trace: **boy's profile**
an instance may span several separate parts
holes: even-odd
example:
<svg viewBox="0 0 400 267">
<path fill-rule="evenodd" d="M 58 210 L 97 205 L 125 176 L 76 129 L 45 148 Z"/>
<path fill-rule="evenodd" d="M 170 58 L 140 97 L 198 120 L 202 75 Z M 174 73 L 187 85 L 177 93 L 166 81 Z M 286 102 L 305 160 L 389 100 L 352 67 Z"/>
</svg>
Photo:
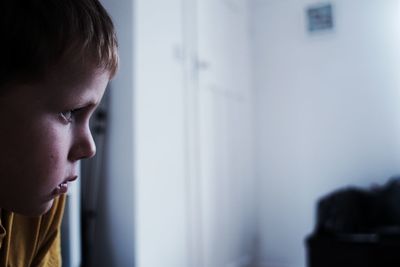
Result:
<svg viewBox="0 0 400 267">
<path fill-rule="evenodd" d="M 112 21 L 98 0 L 15 0 L 0 2 L 0 34 L 2 38 L 0 45 L 1 58 L 0 63 L 0 239 L 0 267 L 61 266 L 59 242 L 61 237 L 59 231 L 68 184 L 77 178 L 79 160 L 91 157 L 95 154 L 95 146 L 89 128 L 89 119 L 103 96 L 107 83 L 114 75 L 118 66 L 117 43 Z"/>
</svg>

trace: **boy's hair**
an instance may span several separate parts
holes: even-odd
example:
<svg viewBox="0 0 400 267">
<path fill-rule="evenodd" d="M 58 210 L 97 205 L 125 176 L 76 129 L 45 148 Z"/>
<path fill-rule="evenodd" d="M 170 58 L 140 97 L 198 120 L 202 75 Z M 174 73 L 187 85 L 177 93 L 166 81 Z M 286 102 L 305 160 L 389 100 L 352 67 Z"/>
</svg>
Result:
<svg viewBox="0 0 400 267">
<path fill-rule="evenodd" d="M 34 82 L 44 80 L 47 73 L 58 66 L 68 65 L 73 66 L 77 64 L 92 64 L 96 67 L 109 71 L 112 77 L 115 73 L 118 65 L 117 42 L 113 24 L 111 19 L 98 0 L 9 0 L 0 2 L 0 35 L 2 40 L 0 44 L 0 87 L 6 84 L 16 82 Z"/>
</svg>

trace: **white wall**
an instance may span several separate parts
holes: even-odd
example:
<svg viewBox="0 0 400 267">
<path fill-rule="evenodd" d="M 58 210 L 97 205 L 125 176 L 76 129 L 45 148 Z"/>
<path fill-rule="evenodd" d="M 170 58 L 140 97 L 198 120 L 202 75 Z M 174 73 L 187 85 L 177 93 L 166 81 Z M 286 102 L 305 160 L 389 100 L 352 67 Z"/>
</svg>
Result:
<svg viewBox="0 0 400 267">
<path fill-rule="evenodd" d="M 135 15 L 135 56 L 135 140 L 136 148 L 135 152 L 136 246 L 136 262 L 139 267 L 245 267 L 252 261 L 253 241 L 255 234 L 254 185 L 252 134 L 252 91 L 250 87 L 247 16 L 248 10 L 245 1 L 189 1 L 137 0 Z"/>
<path fill-rule="evenodd" d="M 259 185 L 259 206 L 261 239 L 260 244 L 260 266 L 277 267 L 305 266 L 305 252 L 303 243 L 305 236 L 311 232 L 314 224 L 314 209 L 317 198 L 334 189 L 351 184 L 362 185 L 385 182 L 389 176 L 400 173 L 400 97 L 399 93 L 400 11 L 399 1 L 364 0 L 339 0 L 329 1 L 334 5 L 335 25 L 334 31 L 321 34 L 310 34 L 306 31 L 305 16 L 305 7 L 316 1 L 302 0 L 254 0 L 252 9 L 254 74 L 257 104 L 257 173 Z"/>
<path fill-rule="evenodd" d="M 187 254 L 186 249 L 185 186 L 184 133 L 183 68 L 179 56 L 182 49 L 181 14 L 180 1 L 143 1 L 139 0 L 113 1 L 103 0 L 104 5 L 111 15 L 115 24 L 119 41 L 121 67 L 110 87 L 110 113 L 106 154 L 107 158 L 106 176 L 100 187 L 99 222 L 96 228 L 96 245 L 92 266 L 147 267 L 186 267 Z"/>
<path fill-rule="evenodd" d="M 101 221 L 97 229 L 97 248 L 94 266 L 183 267 L 247 267 L 253 262 L 256 231 L 254 168 L 253 110 L 254 106 L 250 75 L 249 23 L 247 0 L 221 0 L 217 1 L 145 0 L 112 2 L 103 0 L 113 17 L 119 35 L 121 63 L 120 72 L 111 85 L 111 122 L 107 149 L 109 153 L 106 177 L 101 187 Z"/>
<path fill-rule="evenodd" d="M 157 0 L 136 0 L 136 5 L 134 28 L 136 33 L 134 51 L 136 58 L 134 62 L 135 74 L 135 100 L 133 104 L 135 111 L 134 123 L 135 127 L 135 169 L 136 230 L 136 267 L 187 267 L 187 219 L 186 170 L 185 102 L 185 94 L 182 52 L 183 48 L 182 23 L 182 8 L 180 0 L 163 1 Z"/>
<path fill-rule="evenodd" d="M 199 171 L 200 183 L 203 250 L 201 267 L 240 267 L 249 266 L 254 256 L 254 245 L 256 233 L 254 168 L 253 123 L 253 93 L 250 77 L 250 51 L 248 6 L 247 1 L 237 0 L 203 0 L 198 2 L 197 7 L 198 54 L 199 60 L 198 92 L 199 148 Z"/>
<path fill-rule="evenodd" d="M 253 152 L 253 92 L 250 79 L 250 51 L 248 6 L 247 1 L 235 0 L 229 1 L 201 0 L 197 5 L 198 54 L 200 65 L 198 81 L 199 125 L 199 134 L 200 154 L 199 159 L 201 200 L 203 256 L 202 267 L 235 267 L 250 266 L 254 254 L 254 239 L 256 235 Z"/>
</svg>

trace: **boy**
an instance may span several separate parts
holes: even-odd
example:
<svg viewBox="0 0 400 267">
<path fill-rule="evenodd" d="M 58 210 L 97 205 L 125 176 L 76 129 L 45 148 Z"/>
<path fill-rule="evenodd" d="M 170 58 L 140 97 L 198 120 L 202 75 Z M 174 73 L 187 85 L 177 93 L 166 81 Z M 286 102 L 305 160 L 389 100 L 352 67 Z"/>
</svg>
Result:
<svg viewBox="0 0 400 267">
<path fill-rule="evenodd" d="M 60 226 L 68 183 L 76 179 L 78 173 L 77 164 L 80 159 L 92 157 L 95 153 L 95 146 L 89 128 L 89 119 L 103 96 L 107 83 L 114 75 L 118 65 L 117 44 L 113 25 L 111 19 L 97 0 L 15 0 L 0 2 L 0 33 L 2 40 L 0 47 L 2 54 L 0 64 L 0 242 L 0 267 L 61 266 L 60 251 Z"/>
</svg>

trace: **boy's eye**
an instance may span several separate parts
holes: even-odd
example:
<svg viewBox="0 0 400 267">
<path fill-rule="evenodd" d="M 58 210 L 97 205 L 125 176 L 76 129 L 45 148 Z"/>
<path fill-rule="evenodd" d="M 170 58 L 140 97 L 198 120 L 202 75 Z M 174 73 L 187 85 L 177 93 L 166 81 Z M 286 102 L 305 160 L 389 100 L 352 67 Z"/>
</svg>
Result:
<svg viewBox="0 0 400 267">
<path fill-rule="evenodd" d="M 74 115 L 75 110 L 68 110 L 70 111 L 61 112 L 60 114 L 63 120 L 64 120 L 69 123 L 73 121 Z"/>
</svg>

